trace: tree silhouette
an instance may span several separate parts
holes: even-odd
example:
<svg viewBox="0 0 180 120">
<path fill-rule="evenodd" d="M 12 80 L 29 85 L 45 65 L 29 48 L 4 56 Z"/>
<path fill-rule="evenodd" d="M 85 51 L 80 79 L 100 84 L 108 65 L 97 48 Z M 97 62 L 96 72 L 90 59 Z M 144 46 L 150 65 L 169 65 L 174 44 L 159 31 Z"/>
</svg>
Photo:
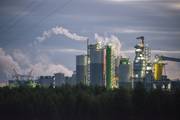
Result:
<svg viewBox="0 0 180 120">
<path fill-rule="evenodd" d="M 108 90 L 103 87 L 88 87 L 81 84 L 80 85 L 74 86 L 64 85 L 60 87 L 54 88 L 44 88 L 39 86 L 35 88 L 25 87 L 20 86 L 19 88 L 10 88 L 8 87 L 0 88 L 0 113 L 1 119 L 12 120 L 18 119 L 19 120 L 75 120 L 107 120 L 111 119 L 140 120 L 157 120 L 163 120 L 168 119 L 175 120 L 180 118 L 178 111 L 180 111 L 180 90 L 166 91 L 158 90 L 146 91 L 141 85 L 133 90 L 119 89 Z"/>
</svg>

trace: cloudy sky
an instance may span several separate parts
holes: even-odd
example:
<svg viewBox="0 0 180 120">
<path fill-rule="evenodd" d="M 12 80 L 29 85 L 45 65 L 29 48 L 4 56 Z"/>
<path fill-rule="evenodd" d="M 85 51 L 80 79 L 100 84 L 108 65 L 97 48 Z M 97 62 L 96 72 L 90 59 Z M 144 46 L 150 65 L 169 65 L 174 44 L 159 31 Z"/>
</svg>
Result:
<svg viewBox="0 0 180 120">
<path fill-rule="evenodd" d="M 153 54 L 160 54 L 175 57 L 180 57 L 180 0 L 27 0 L 1 0 L 0 3 L 0 78 L 1 80 L 9 78 L 14 74 L 12 69 L 16 69 L 19 73 L 26 74 L 33 68 L 33 75 L 51 75 L 55 72 L 63 72 L 67 75 L 71 75 L 73 70 L 75 70 L 75 55 L 81 54 L 85 53 L 86 45 L 83 39 L 89 38 L 91 43 L 95 43 L 95 34 L 104 37 L 116 36 L 119 40 L 121 44 L 121 49 L 128 57 L 133 58 L 134 53 L 132 53 L 134 46 L 137 42 L 136 37 L 141 35 L 145 36 L 146 43 L 151 47 Z M 180 64 L 178 63 L 169 62 L 167 66 L 168 74 L 170 78 L 180 78 Z"/>
</svg>

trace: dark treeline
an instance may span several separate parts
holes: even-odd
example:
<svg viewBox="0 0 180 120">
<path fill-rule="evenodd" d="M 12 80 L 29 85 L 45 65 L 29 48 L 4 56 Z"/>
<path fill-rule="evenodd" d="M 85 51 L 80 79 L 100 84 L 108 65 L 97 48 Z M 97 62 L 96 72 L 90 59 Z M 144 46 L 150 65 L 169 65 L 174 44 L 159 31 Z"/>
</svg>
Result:
<svg viewBox="0 0 180 120">
<path fill-rule="evenodd" d="M 6 87 L 4 88 L 0 88 L 0 119 L 5 120 L 42 120 L 114 120 L 120 119 L 123 120 L 171 120 L 180 119 L 180 113 L 179 115 L 180 107 L 180 90 L 168 91 L 157 90 L 151 91 L 145 91 L 143 87 L 139 87 L 132 91 L 123 89 L 107 90 L 101 87 L 88 87 L 81 85 L 75 86 L 73 87 L 66 85 L 59 88 L 39 88 L 41 87 L 33 88 L 26 88 L 22 87 L 18 88 L 10 88 Z"/>
</svg>

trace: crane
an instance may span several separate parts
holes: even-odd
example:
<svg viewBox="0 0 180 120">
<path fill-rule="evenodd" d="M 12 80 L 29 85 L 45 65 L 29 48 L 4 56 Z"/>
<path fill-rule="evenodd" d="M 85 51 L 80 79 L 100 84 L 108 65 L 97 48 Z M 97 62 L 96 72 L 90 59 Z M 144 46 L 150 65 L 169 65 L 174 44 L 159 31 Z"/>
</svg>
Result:
<svg viewBox="0 0 180 120">
<path fill-rule="evenodd" d="M 156 55 L 155 58 L 156 58 L 163 61 L 167 61 L 180 62 L 180 58 L 175 58 L 171 57 L 163 56 Z"/>
<path fill-rule="evenodd" d="M 167 65 L 166 61 L 179 62 L 180 62 L 180 58 L 169 57 L 167 56 L 159 55 L 155 55 L 155 62 L 153 63 L 154 71 L 154 82 L 156 85 L 157 86 L 160 88 L 164 85 L 166 89 L 167 87 L 170 82 L 170 81 L 167 77 L 165 67 L 165 65 Z M 164 70 L 164 75 L 163 73 Z"/>
</svg>

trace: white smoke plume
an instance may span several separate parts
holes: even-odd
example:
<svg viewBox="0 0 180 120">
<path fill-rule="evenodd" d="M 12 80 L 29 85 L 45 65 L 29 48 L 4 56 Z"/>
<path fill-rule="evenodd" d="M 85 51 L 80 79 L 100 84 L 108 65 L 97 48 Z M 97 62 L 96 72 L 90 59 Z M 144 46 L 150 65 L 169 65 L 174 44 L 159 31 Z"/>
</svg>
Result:
<svg viewBox="0 0 180 120">
<path fill-rule="evenodd" d="M 32 69 L 35 76 L 48 75 L 53 75 L 55 73 L 59 73 L 59 72 L 63 73 L 67 76 L 71 76 L 73 72 L 64 66 L 60 64 L 54 64 L 50 63 L 48 64 L 44 64 L 39 62 L 39 63 L 31 65 L 30 69 Z"/>
<path fill-rule="evenodd" d="M 43 55 L 41 52 L 42 55 L 40 55 L 34 59 L 36 59 L 36 60 L 35 64 L 30 64 L 29 70 L 27 71 L 30 71 L 32 69 L 35 76 L 48 75 L 54 75 L 52 74 L 56 73 L 60 72 L 65 74 L 65 76 L 71 76 L 73 72 L 69 69 L 63 65 L 61 64 L 55 64 L 51 62 L 51 61 L 47 55 Z"/>
<path fill-rule="evenodd" d="M 4 79 L 9 80 L 7 79 L 12 79 L 12 78 L 15 74 L 13 70 L 14 69 L 20 74 L 28 74 L 32 69 L 33 71 L 33 76 L 48 75 L 52 75 L 59 72 L 63 73 L 67 76 L 71 76 L 73 72 L 69 69 L 63 65 L 61 64 L 54 64 L 50 61 L 48 60 L 48 56 L 39 56 L 39 58 L 32 58 L 37 60 L 33 64 L 32 61 L 34 60 L 30 61 L 29 57 L 20 50 L 17 50 L 17 49 L 12 52 L 12 57 L 11 55 L 6 53 L 1 47 L 0 50 L 0 81 Z"/>
<path fill-rule="evenodd" d="M 23 53 L 20 49 L 14 49 L 12 53 L 12 56 L 15 61 L 22 67 L 29 67 L 30 63 L 29 57 Z"/>
<path fill-rule="evenodd" d="M 122 55 L 121 50 L 122 45 L 121 45 L 120 41 L 117 36 L 113 35 L 112 35 L 109 37 L 103 37 L 99 35 L 96 33 L 95 34 L 95 39 L 97 42 L 98 43 L 102 45 L 102 46 L 107 45 L 111 45 L 112 47 L 113 53 L 114 51 L 115 56 L 119 56 Z"/>
<path fill-rule="evenodd" d="M 176 79 L 180 78 L 180 63 L 179 63 L 168 61 L 166 67 L 166 73 L 168 77 L 168 78 L 172 79 Z"/>
<path fill-rule="evenodd" d="M 87 37 L 81 36 L 75 33 L 71 33 L 68 29 L 58 26 L 55 27 L 47 31 L 44 31 L 42 35 L 43 36 L 37 37 L 38 42 L 42 42 L 46 40 L 52 36 L 55 35 L 63 35 L 67 37 L 68 38 L 73 39 L 71 40 L 82 41 L 86 41 L 87 39 Z"/>
<path fill-rule="evenodd" d="M 12 57 L 13 56 L 8 55 L 1 47 L 0 50 L 0 76 L 1 74 L 0 78 L 2 79 L 6 79 L 6 78 L 10 79 L 13 75 L 13 69 L 16 69 L 17 71 L 21 71 L 21 69 L 18 63 L 15 61 L 14 60 Z"/>
</svg>

